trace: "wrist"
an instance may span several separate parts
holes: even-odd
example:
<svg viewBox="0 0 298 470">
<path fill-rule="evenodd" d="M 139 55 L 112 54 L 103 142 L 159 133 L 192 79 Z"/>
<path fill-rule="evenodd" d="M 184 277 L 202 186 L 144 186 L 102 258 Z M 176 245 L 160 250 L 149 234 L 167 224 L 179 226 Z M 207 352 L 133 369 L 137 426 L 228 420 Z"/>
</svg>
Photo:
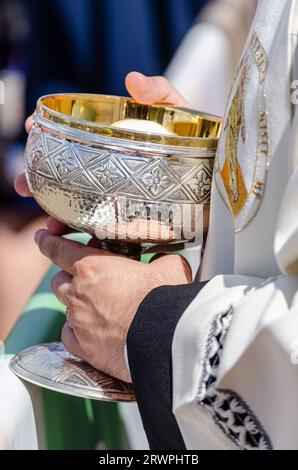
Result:
<svg viewBox="0 0 298 470">
<path fill-rule="evenodd" d="M 128 307 L 126 315 L 128 319 L 126 323 L 127 327 L 125 334 L 121 333 L 118 337 L 125 337 L 125 341 L 122 347 L 121 352 L 116 362 L 120 366 L 116 368 L 122 372 L 117 372 L 117 376 L 128 382 L 131 380 L 127 359 L 125 355 L 125 346 L 127 339 L 127 334 L 137 312 L 144 300 L 152 291 L 163 286 L 168 286 L 183 285 L 192 283 L 192 271 L 190 265 L 183 256 L 175 254 L 164 254 L 156 257 L 153 261 L 148 264 L 142 266 L 144 273 L 139 273 L 140 277 L 135 280 L 136 284 L 134 299 L 130 296 L 126 305 Z"/>
<path fill-rule="evenodd" d="M 179 285 L 188 284 L 192 282 L 192 270 L 189 263 L 182 255 L 174 254 L 164 254 L 162 255 L 157 255 L 152 261 L 149 265 L 153 273 L 154 278 L 155 282 L 155 288 L 163 285 Z"/>
</svg>

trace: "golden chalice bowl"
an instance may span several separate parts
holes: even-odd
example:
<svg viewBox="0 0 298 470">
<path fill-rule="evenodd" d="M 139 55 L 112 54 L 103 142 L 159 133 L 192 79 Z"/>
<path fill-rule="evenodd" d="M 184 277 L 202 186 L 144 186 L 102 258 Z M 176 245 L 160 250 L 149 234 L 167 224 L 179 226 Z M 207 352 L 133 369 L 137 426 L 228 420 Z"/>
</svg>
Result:
<svg viewBox="0 0 298 470">
<path fill-rule="evenodd" d="M 38 101 L 34 117 L 34 125 L 29 135 L 25 155 L 25 170 L 28 183 L 34 197 L 38 203 L 46 212 L 75 230 L 85 232 L 99 239 L 105 248 L 128 257 L 139 259 L 142 251 L 156 246 L 182 244 L 194 241 L 196 237 L 204 238 L 208 229 L 210 195 L 214 160 L 222 124 L 220 118 L 189 109 L 157 104 L 151 106 L 139 104 L 132 99 L 112 96 L 79 94 L 62 94 L 42 97 Z M 108 377 L 72 355 L 59 342 L 46 345 L 34 346 L 17 355 L 11 362 L 11 369 L 23 379 L 44 387 L 74 395 L 109 401 L 132 401 L 134 397 L 132 385 Z"/>
</svg>

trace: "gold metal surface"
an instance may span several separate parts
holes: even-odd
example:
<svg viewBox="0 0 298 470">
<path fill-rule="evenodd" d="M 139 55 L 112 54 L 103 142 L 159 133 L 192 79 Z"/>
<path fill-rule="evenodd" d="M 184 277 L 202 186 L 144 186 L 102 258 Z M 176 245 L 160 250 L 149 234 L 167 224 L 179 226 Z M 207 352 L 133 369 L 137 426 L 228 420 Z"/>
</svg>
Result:
<svg viewBox="0 0 298 470">
<path fill-rule="evenodd" d="M 219 117 L 195 111 L 190 109 L 161 105 L 142 105 L 129 98 L 103 95 L 93 95 L 82 94 L 78 95 L 53 95 L 40 98 L 37 105 L 37 113 L 48 120 L 61 125 L 100 135 L 105 135 L 110 137 L 165 145 L 212 148 L 217 145 L 217 140 L 221 131 L 222 121 Z M 114 122 L 128 118 L 135 119 L 149 120 L 160 124 L 178 136 L 172 136 L 156 134 L 148 134 L 144 132 L 127 130 L 113 127 Z"/>
</svg>

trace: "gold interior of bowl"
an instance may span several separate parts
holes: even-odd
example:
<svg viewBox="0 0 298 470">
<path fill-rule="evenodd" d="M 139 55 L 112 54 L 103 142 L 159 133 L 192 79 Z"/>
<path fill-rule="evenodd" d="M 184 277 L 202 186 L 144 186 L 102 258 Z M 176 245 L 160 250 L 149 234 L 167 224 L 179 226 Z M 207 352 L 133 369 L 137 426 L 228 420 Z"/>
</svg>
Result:
<svg viewBox="0 0 298 470">
<path fill-rule="evenodd" d="M 37 105 L 36 113 L 43 118 L 61 125 L 96 134 L 117 138 L 158 144 L 188 147 L 199 147 L 216 148 L 222 125 L 222 120 L 218 117 L 188 109 L 166 105 L 145 105 L 137 103 L 132 99 L 114 96 L 82 94 L 62 94 L 60 95 L 50 95 L 40 98 Z M 124 129 L 112 126 L 113 123 L 124 119 L 130 119 L 149 120 L 160 124 L 176 135 L 164 135 Z"/>
</svg>

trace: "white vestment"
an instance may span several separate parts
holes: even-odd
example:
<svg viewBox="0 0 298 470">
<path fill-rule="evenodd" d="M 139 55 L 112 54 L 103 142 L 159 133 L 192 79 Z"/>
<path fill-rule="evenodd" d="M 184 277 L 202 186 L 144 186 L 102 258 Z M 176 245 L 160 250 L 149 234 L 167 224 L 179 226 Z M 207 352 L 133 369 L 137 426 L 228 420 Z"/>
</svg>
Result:
<svg viewBox="0 0 298 470">
<path fill-rule="evenodd" d="M 9 359 L 0 355 L 0 444 L 0 450 L 37 450 L 38 446 L 35 420 L 34 416 L 34 412 L 31 400 L 30 395 L 24 384 L 10 371 L 8 365 Z"/>
<path fill-rule="evenodd" d="M 294 0 L 260 0 L 257 12 L 239 68 L 226 111 L 224 130 L 219 146 L 213 182 L 210 229 L 200 275 L 202 280 L 211 279 L 184 313 L 177 326 L 173 342 L 173 410 L 188 449 L 298 449 L 298 192 L 298 113 L 293 98 L 292 81 L 298 78 L 298 52 L 297 45 L 298 23 L 298 2 Z"/>
</svg>

